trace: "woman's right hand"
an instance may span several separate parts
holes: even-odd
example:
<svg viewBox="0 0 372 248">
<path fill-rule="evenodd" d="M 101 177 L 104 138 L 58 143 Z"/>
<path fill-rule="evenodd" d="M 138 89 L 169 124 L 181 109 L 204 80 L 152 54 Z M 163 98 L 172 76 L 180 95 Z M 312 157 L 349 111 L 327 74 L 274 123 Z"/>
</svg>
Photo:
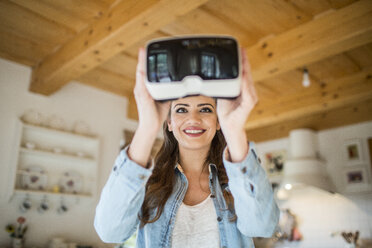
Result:
<svg viewBox="0 0 372 248">
<path fill-rule="evenodd" d="M 164 102 L 158 102 L 154 100 L 148 91 L 145 84 L 145 79 L 146 75 L 145 70 L 146 63 L 145 62 L 145 53 L 144 48 L 139 48 L 138 61 L 136 72 L 136 82 L 134 90 L 134 94 L 137 106 L 139 120 L 139 124 L 131 143 L 130 147 L 128 151 L 128 156 L 135 162 L 144 167 L 148 165 L 152 147 L 158 133 L 167 117 L 170 106 L 170 101 Z"/>
<path fill-rule="evenodd" d="M 145 84 L 145 79 L 146 75 L 145 70 L 146 62 L 145 53 L 144 48 L 139 48 L 138 61 L 136 72 L 136 84 L 134 90 L 134 94 L 137 105 L 138 114 L 139 118 L 139 128 L 144 128 L 145 130 L 158 132 L 166 118 L 169 111 L 170 103 L 169 101 L 165 102 L 158 102 L 154 100 L 148 91 Z"/>
</svg>

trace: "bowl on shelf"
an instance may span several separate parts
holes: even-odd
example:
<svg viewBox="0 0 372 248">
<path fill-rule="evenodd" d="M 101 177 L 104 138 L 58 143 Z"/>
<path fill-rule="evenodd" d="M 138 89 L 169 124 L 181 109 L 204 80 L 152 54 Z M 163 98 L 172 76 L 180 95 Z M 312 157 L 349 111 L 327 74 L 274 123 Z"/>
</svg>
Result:
<svg viewBox="0 0 372 248">
<path fill-rule="evenodd" d="M 62 174 L 62 175 L 59 182 L 60 191 L 64 193 L 70 193 L 77 194 L 81 193 L 82 188 L 83 184 L 83 181 L 81 176 L 78 172 L 74 171 L 67 171 Z"/>
<path fill-rule="evenodd" d="M 36 148 L 36 144 L 33 142 L 26 142 L 24 146 L 25 147 L 28 149 L 35 149 Z"/>
<path fill-rule="evenodd" d="M 91 134 L 90 127 L 86 122 L 82 121 L 76 121 L 73 126 L 72 132 L 73 131 L 75 133 L 83 135 L 86 135 L 90 136 Z"/>
<path fill-rule="evenodd" d="M 58 130 L 62 130 L 62 131 L 66 130 L 65 123 L 63 119 L 62 118 L 55 115 L 53 115 L 49 117 L 47 122 L 47 126 L 50 128 Z"/>
<path fill-rule="evenodd" d="M 42 125 L 44 119 L 43 115 L 39 112 L 33 109 L 28 109 L 30 110 L 25 111 L 21 118 L 22 121 L 28 124 L 37 125 Z"/>
<path fill-rule="evenodd" d="M 41 167 L 37 166 L 31 166 L 25 169 L 25 173 L 23 173 L 21 180 L 21 186 L 23 189 L 34 190 L 45 190 L 47 185 L 47 173 Z"/>
</svg>

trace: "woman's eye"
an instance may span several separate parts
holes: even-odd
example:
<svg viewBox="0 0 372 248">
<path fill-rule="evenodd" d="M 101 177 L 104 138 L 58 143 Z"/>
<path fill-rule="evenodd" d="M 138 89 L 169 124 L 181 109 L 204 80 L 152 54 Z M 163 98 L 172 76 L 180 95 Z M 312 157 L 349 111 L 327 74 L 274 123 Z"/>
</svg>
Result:
<svg viewBox="0 0 372 248">
<path fill-rule="evenodd" d="M 211 109 L 207 107 L 203 108 L 199 111 L 201 112 L 212 113 L 213 112 L 212 109 Z"/>
<path fill-rule="evenodd" d="M 176 108 L 176 113 L 186 113 L 187 112 L 186 108 L 178 108 L 177 110 Z"/>
</svg>

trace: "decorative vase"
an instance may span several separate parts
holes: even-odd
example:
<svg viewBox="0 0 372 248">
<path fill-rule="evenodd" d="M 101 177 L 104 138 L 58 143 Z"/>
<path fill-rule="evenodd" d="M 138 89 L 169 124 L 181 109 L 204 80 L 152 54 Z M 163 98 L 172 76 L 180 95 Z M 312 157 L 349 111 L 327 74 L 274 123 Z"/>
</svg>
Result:
<svg viewBox="0 0 372 248">
<path fill-rule="evenodd" d="M 22 248 L 23 246 L 23 239 L 21 238 L 12 238 L 12 248 Z"/>
</svg>

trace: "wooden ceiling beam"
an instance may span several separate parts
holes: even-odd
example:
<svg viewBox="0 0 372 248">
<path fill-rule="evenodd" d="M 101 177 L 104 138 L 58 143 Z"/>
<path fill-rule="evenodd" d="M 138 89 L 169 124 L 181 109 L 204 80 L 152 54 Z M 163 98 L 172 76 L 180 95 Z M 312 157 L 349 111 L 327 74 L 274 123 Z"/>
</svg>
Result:
<svg viewBox="0 0 372 248">
<path fill-rule="evenodd" d="M 252 66 L 252 73 L 255 81 L 263 80 L 274 76 L 303 66 L 363 45 L 372 42 L 372 1 L 368 0 L 361 0 L 343 8 L 317 18 L 309 22 L 276 36 L 258 43 L 246 50 Z"/>
<path fill-rule="evenodd" d="M 312 81 L 312 85 L 310 87 L 306 88 L 303 87 L 302 90 L 298 90 L 289 94 L 281 95 L 280 94 L 274 97 L 270 98 L 266 98 L 259 102 L 258 111 L 261 108 L 266 108 L 279 105 L 294 103 L 298 106 L 298 102 L 311 101 L 306 103 L 309 104 L 315 103 L 321 101 L 327 101 L 335 96 L 331 94 L 335 94 L 342 89 L 350 89 L 351 87 L 355 87 L 366 82 L 372 77 L 372 67 L 370 66 L 352 74 L 347 75 L 339 78 L 326 80 L 327 82 L 320 85 L 317 84 Z M 302 84 L 299 81 L 298 84 Z"/>
<path fill-rule="evenodd" d="M 95 87 L 102 90 L 126 97 L 129 99 L 132 94 L 133 89 L 134 85 L 134 81 L 132 79 L 124 77 L 123 75 L 107 70 L 103 68 L 95 68 L 82 76 L 77 80 L 80 82 L 87 85 Z"/>
<path fill-rule="evenodd" d="M 285 121 L 268 126 L 262 127 L 258 127 L 253 129 L 247 130 L 247 135 L 248 139 L 257 142 L 269 141 L 275 139 L 284 138 L 288 137 L 291 130 L 301 128 L 309 128 L 317 131 L 349 125 L 372 120 L 372 99 L 368 99 L 370 100 L 358 102 L 348 106 L 331 110 L 325 112 L 307 116 L 289 121 Z"/>
<path fill-rule="evenodd" d="M 250 130 L 283 122 L 294 120 L 308 116 L 317 114 L 334 109 L 344 107 L 365 100 L 372 99 L 372 68 L 370 67 L 358 73 L 340 79 L 330 84 L 323 91 L 315 92 L 308 94 L 301 93 L 285 99 L 278 98 L 270 103 L 259 103 L 257 107 L 254 109 L 247 122 L 246 129 Z"/>
<path fill-rule="evenodd" d="M 144 38 L 170 22 L 205 3 L 208 0 L 148 0 L 144 1 L 132 0 L 127 0 L 119 3 L 102 15 L 100 19 L 89 27 L 85 29 L 64 45 L 55 53 L 50 55 L 33 70 L 29 91 L 46 95 L 50 95 L 72 80 L 76 79 Z"/>
</svg>

